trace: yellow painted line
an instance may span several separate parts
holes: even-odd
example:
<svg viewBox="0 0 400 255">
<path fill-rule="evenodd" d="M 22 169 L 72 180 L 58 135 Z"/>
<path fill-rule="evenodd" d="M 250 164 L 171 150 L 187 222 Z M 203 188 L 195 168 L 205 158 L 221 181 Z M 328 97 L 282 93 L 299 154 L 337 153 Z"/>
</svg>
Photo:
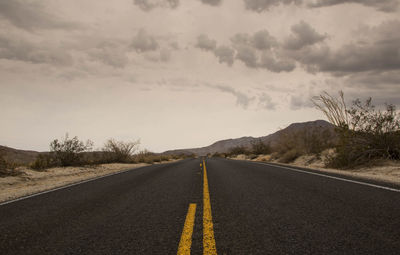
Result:
<svg viewBox="0 0 400 255">
<path fill-rule="evenodd" d="M 212 217 L 209 191 L 207 174 L 206 167 L 204 160 L 203 161 L 204 176 L 203 189 L 203 254 L 206 255 L 216 255 L 217 253 L 214 235 Z"/>
<path fill-rule="evenodd" d="M 177 254 L 180 255 L 190 255 L 191 251 L 192 237 L 193 229 L 194 225 L 196 208 L 196 204 L 192 203 L 189 206 L 189 207 L 185 222 L 180 241 Z"/>
</svg>

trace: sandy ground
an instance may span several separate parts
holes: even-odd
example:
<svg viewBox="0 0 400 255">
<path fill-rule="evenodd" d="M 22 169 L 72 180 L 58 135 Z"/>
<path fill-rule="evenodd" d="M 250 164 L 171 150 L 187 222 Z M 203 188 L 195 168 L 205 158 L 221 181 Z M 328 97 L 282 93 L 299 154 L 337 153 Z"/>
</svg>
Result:
<svg viewBox="0 0 400 255">
<path fill-rule="evenodd" d="M 287 164 L 279 163 L 280 164 L 291 166 L 296 166 L 306 168 L 319 170 L 325 172 L 335 173 L 345 175 L 386 182 L 392 183 L 400 185 L 400 162 L 390 161 L 385 161 L 376 166 L 357 168 L 358 169 L 342 170 L 325 168 L 324 164 L 323 159 L 319 159 L 314 155 L 304 155 L 295 160 L 293 163 Z M 259 161 L 277 163 L 279 161 L 272 159 L 271 155 L 261 155 L 251 161 Z M 248 160 L 245 155 L 239 155 L 233 159 Z"/>
<path fill-rule="evenodd" d="M 136 164 L 124 164 L 115 163 L 111 164 L 105 164 L 94 166 L 80 167 L 51 168 L 44 171 L 36 171 L 26 168 L 17 169 L 23 173 L 18 176 L 11 176 L 0 178 L 0 202 L 1 202 L 32 194 L 58 187 L 77 182 L 113 173 L 117 172 L 149 165 L 144 163 Z M 162 163 L 167 163 L 177 161 L 175 160 Z"/>
</svg>

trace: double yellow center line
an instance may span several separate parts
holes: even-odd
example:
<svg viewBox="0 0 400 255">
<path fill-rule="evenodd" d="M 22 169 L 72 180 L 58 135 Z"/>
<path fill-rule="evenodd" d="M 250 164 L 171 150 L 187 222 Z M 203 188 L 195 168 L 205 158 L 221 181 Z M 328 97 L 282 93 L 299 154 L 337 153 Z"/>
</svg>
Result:
<svg viewBox="0 0 400 255">
<path fill-rule="evenodd" d="M 205 162 L 203 159 L 203 163 L 199 165 L 203 167 L 203 255 L 216 255 L 217 253 L 214 235 L 212 218 L 210 198 L 208 183 L 207 172 Z M 190 204 L 189 207 L 184 226 L 178 249 L 178 255 L 189 255 L 191 250 L 192 238 L 195 216 L 196 204 Z"/>
</svg>

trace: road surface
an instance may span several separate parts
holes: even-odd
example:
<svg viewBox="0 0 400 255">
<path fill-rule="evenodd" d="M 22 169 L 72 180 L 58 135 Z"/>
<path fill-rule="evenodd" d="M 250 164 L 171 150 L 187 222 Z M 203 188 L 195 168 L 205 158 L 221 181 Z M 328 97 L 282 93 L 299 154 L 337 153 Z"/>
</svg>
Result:
<svg viewBox="0 0 400 255">
<path fill-rule="evenodd" d="M 257 163 L 213 158 L 209 159 L 189 159 L 173 163 L 145 167 L 6 204 L 0 205 L 0 254 L 189 254 L 313 254 L 400 254 L 400 190 L 396 187 L 340 177 Z"/>
</svg>

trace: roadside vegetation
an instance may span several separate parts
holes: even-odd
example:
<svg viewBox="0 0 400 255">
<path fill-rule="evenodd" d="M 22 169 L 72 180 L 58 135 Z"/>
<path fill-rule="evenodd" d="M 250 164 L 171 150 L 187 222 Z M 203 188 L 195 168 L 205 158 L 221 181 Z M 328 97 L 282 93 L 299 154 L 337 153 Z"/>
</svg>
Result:
<svg viewBox="0 0 400 255">
<path fill-rule="evenodd" d="M 81 166 L 85 166 L 114 163 L 124 163 L 128 164 L 145 163 L 149 164 L 183 158 L 194 156 L 192 155 L 168 155 L 158 154 L 145 150 L 139 151 L 140 140 L 128 141 L 121 141 L 113 139 L 108 139 L 100 150 L 93 151 L 93 142 L 89 140 L 85 141 L 81 141 L 77 136 L 70 138 L 67 133 L 64 138 L 53 140 L 50 144 L 50 151 L 46 153 L 41 153 L 34 162 L 30 164 L 30 168 L 39 171 L 54 167 Z"/>
<path fill-rule="evenodd" d="M 8 161 L 4 156 L 5 155 L 0 154 L 0 177 L 9 176 L 15 176 L 20 174 L 16 169 L 17 165 L 14 163 Z"/>
<path fill-rule="evenodd" d="M 213 157 L 225 157 L 262 160 L 284 163 L 291 163 L 302 157 L 309 163 L 313 161 L 320 161 L 328 168 L 347 169 L 373 165 L 388 161 L 400 161 L 400 116 L 393 104 L 387 104 L 379 109 L 372 104 L 372 97 L 362 101 L 358 99 L 353 100 L 350 106 L 347 105 L 342 91 L 337 97 L 324 93 L 311 99 L 316 108 L 323 112 L 332 125 L 331 127 L 308 127 L 295 130 L 286 129 L 279 131 L 277 139 L 271 144 L 264 143 L 260 140 L 247 147 L 243 146 L 234 147 L 227 153 L 215 153 Z"/>
<path fill-rule="evenodd" d="M 352 168 L 377 162 L 383 160 L 400 160 L 400 116 L 393 104 L 385 104 L 384 109 L 377 109 L 372 103 L 372 98 L 369 98 L 363 102 L 359 99 L 355 99 L 350 108 L 346 105 L 343 92 L 339 92 L 339 96 L 337 97 L 325 93 L 313 99 L 315 106 L 324 113 L 331 123 L 336 126 L 335 131 L 338 137 L 338 142 L 334 145 L 335 153 L 326 162 L 328 167 L 339 168 Z"/>
</svg>

